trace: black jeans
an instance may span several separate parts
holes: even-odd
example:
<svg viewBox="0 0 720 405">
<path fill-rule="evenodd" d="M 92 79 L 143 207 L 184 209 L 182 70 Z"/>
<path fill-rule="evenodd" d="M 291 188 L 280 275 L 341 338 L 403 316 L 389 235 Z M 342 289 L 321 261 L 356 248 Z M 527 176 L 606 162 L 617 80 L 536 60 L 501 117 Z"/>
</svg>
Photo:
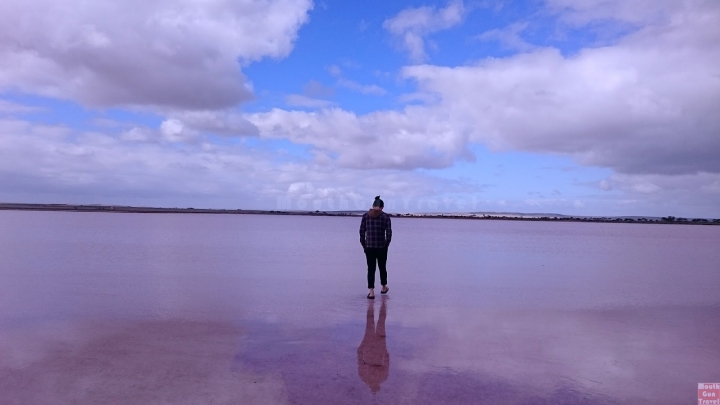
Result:
<svg viewBox="0 0 720 405">
<path fill-rule="evenodd" d="M 375 281 L 376 261 L 380 271 L 380 279 L 383 286 L 387 285 L 387 278 L 386 265 L 388 248 L 365 248 L 364 251 L 366 256 L 368 272 L 367 276 L 368 280 L 368 288 L 374 288 Z"/>
</svg>

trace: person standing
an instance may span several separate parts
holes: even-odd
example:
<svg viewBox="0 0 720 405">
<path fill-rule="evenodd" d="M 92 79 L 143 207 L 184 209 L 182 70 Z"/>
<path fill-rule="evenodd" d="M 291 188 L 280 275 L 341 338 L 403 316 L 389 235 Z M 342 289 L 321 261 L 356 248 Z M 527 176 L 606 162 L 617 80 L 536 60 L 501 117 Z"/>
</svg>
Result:
<svg viewBox="0 0 720 405">
<path fill-rule="evenodd" d="M 367 213 L 363 214 L 359 231 L 360 235 L 360 242 L 363 247 L 366 256 L 368 273 L 367 274 L 368 286 L 369 292 L 367 296 L 368 299 L 374 299 L 375 278 L 376 262 L 380 272 L 380 279 L 382 287 L 381 293 L 385 294 L 390 290 L 387 286 L 387 276 L 386 265 L 388 249 L 392 237 L 392 233 L 390 216 L 383 212 L 384 203 L 378 195 L 374 201 L 372 207 Z"/>
</svg>

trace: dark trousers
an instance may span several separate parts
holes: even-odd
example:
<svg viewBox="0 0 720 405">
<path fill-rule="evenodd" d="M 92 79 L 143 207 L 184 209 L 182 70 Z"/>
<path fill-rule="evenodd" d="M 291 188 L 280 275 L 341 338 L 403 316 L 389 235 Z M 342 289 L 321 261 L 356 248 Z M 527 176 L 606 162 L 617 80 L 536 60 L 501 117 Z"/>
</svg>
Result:
<svg viewBox="0 0 720 405">
<path fill-rule="evenodd" d="M 387 285 L 387 278 L 386 265 L 388 248 L 365 248 L 364 250 L 366 255 L 368 272 L 367 276 L 368 280 L 368 288 L 374 288 L 375 281 L 376 261 L 380 271 L 380 279 L 383 286 Z"/>
</svg>

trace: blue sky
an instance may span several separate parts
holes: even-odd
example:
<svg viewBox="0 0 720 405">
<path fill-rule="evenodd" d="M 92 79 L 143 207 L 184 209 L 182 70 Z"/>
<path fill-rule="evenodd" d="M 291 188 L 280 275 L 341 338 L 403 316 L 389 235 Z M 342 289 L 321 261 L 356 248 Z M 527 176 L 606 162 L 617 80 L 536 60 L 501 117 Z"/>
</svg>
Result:
<svg viewBox="0 0 720 405">
<path fill-rule="evenodd" d="M 599 216 L 626 215 L 720 217 L 720 121 L 715 111 L 720 102 L 720 6 L 711 0 L 656 1 L 582 0 L 397 2 L 196 0 L 121 3 L 103 0 L 91 4 L 12 0 L 0 5 L 0 12 L 14 22 L 0 28 L 0 91 L 0 201 L 276 209 L 280 202 L 330 209 L 342 201 L 363 209 L 378 194 L 405 210 L 540 212 Z"/>
</svg>

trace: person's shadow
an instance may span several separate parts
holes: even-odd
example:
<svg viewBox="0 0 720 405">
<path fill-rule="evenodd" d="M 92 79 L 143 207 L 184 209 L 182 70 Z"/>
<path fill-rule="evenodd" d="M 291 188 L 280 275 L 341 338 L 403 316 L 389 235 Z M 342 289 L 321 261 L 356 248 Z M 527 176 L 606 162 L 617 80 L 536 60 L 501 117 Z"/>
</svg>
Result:
<svg viewBox="0 0 720 405">
<path fill-rule="evenodd" d="M 389 372 L 389 354 L 387 349 L 385 329 L 386 311 L 386 297 L 383 297 L 381 305 L 378 323 L 376 328 L 374 322 L 374 308 L 372 300 L 368 303 L 368 307 L 366 319 L 366 326 L 363 339 L 357 350 L 358 364 L 358 373 L 362 381 L 367 384 L 373 394 L 377 393 L 380 389 L 380 385 L 388 378 Z"/>
</svg>

